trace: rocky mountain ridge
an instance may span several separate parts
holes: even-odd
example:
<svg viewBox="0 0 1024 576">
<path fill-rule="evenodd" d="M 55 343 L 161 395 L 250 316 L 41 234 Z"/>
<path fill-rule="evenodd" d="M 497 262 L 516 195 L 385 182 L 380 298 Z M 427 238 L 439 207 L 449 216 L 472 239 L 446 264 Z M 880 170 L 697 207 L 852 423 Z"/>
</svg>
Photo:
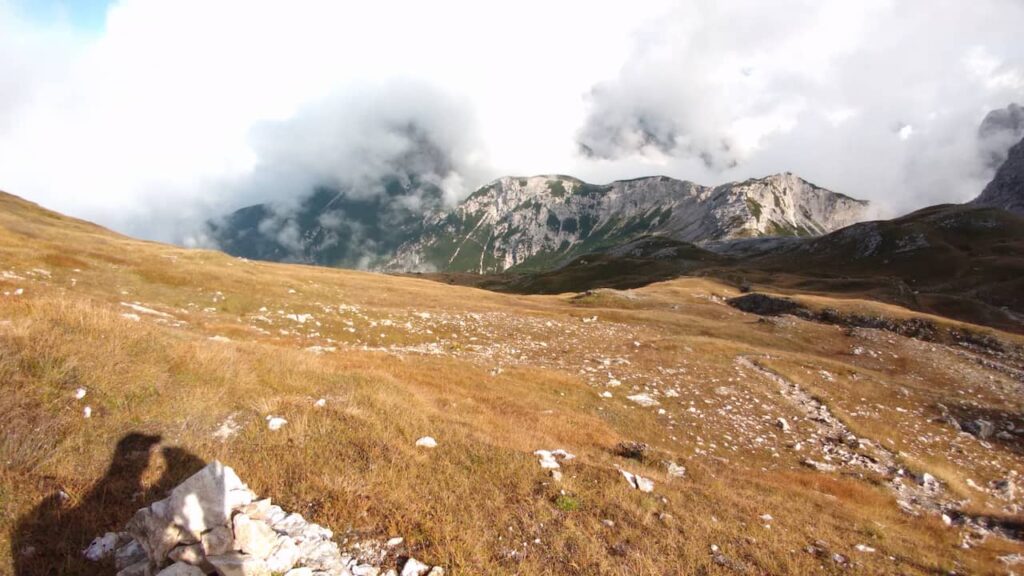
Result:
<svg viewBox="0 0 1024 576">
<path fill-rule="evenodd" d="M 1000 167 L 995 176 L 978 197 L 973 200 L 970 204 L 999 208 L 1024 216 L 1024 139 L 1012 147 L 1009 151 L 1006 159 Z"/>
<path fill-rule="evenodd" d="M 823 189 L 787 172 L 762 178 L 710 187 L 660 176 L 613 182 L 607 185 L 593 185 L 568 176 L 503 177 L 483 187 L 451 211 L 427 217 L 421 234 L 398 248 L 396 256 L 385 265 L 388 270 L 460 271 L 482 273 L 542 269 L 562 264 L 579 255 L 606 250 L 642 237 L 654 235 L 695 243 L 737 238 L 772 236 L 817 236 L 865 219 L 868 203 Z"/>
</svg>

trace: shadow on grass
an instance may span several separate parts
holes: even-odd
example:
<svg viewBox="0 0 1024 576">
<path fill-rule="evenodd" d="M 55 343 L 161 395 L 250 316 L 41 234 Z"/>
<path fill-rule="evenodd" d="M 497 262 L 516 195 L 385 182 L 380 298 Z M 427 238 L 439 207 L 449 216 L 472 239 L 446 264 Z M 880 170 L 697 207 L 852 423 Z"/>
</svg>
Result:
<svg viewBox="0 0 1024 576">
<path fill-rule="evenodd" d="M 110 531 L 121 531 L 139 507 L 164 495 L 181 481 L 202 468 L 206 464 L 202 459 L 180 448 L 166 446 L 161 451 L 167 466 L 160 479 L 147 490 L 142 483 L 142 478 L 149 465 L 151 454 L 161 441 L 161 436 L 130 432 L 118 441 L 105 475 L 73 506 L 68 504 L 69 497 L 61 491 L 47 497 L 31 511 L 20 518 L 11 536 L 13 563 L 16 576 L 38 576 L 111 574 L 115 572 L 112 558 L 97 563 L 87 560 L 81 553 L 94 538 Z"/>
</svg>

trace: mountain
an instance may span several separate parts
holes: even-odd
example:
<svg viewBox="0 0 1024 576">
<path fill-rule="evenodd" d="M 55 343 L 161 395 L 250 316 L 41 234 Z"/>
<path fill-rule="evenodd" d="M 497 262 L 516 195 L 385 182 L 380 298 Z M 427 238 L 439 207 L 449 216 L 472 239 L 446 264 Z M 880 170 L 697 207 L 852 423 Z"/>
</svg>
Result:
<svg viewBox="0 0 1024 576">
<path fill-rule="evenodd" d="M 1024 137 L 1024 107 L 1015 103 L 1011 103 L 1007 107 L 990 111 L 985 117 L 979 127 L 977 135 L 979 151 L 982 161 L 986 168 L 995 171 L 1005 162 L 1009 149 Z"/>
<path fill-rule="evenodd" d="M 454 276 L 450 279 L 493 290 L 521 293 L 554 294 L 600 288 L 634 288 L 686 275 L 711 277 L 737 285 L 881 300 L 920 311 L 1024 333 L 1024 218 L 999 209 L 966 205 L 944 205 L 927 208 L 893 220 L 858 223 L 820 237 L 755 238 L 718 241 L 699 246 L 660 237 L 645 237 L 601 253 L 583 255 L 559 268 L 470 279 Z"/>
<path fill-rule="evenodd" d="M 786 172 L 764 178 L 709 187 L 661 176 L 594 185 L 566 176 L 504 177 L 480 189 L 453 210 L 428 217 L 420 236 L 402 245 L 386 268 L 393 270 L 467 271 L 480 273 L 551 269 L 584 254 L 605 251 L 643 237 L 656 235 L 684 242 L 696 243 L 733 238 L 769 236 L 815 236 L 863 219 L 868 203 L 820 188 Z"/>
<path fill-rule="evenodd" d="M 429 184 L 414 184 L 407 180 L 389 179 L 382 184 L 383 192 L 364 196 L 336 188 L 319 187 L 295 206 L 259 204 L 243 208 L 221 219 L 207 222 L 207 233 L 219 248 L 232 255 L 259 260 L 302 263 L 351 268 L 372 268 L 381 264 L 381 255 L 389 254 L 404 242 L 415 236 L 422 222 L 421 209 L 436 210 L 441 207 L 442 190 Z"/>
<path fill-rule="evenodd" d="M 971 204 L 999 208 L 1024 216 L 1024 140 L 1021 140 L 1009 150 L 1007 157 L 996 173 L 995 176 L 978 197 L 974 199 Z"/>
<path fill-rule="evenodd" d="M 218 247 L 233 255 L 262 260 L 297 262 L 343 267 L 378 268 L 390 271 L 430 271 L 492 273 L 508 270 L 537 270 L 555 268 L 580 255 L 607 250 L 646 236 L 656 235 L 691 243 L 746 237 L 819 235 L 863 219 L 869 203 L 828 191 L 788 173 L 711 187 L 661 176 L 595 185 L 567 176 L 503 177 L 479 189 L 453 209 L 443 210 L 441 189 L 410 176 L 386 181 L 383 194 L 369 195 L 323 187 L 291 208 L 264 204 L 249 206 L 208 224 L 208 233 Z"/>
</svg>

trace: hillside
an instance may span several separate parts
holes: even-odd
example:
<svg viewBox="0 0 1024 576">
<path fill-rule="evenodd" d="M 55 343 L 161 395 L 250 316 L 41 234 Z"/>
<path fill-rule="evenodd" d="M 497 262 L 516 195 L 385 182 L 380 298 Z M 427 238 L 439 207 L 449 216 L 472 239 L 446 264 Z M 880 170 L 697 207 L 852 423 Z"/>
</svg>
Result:
<svg viewBox="0 0 1024 576">
<path fill-rule="evenodd" d="M 408 277 L 253 261 L 135 240 L 53 213 L 9 195 L 0 195 L 0 498 L 0 572 L 20 574 L 113 574 L 112 559 L 91 563 L 79 553 L 97 536 L 115 529 L 210 461 L 232 467 L 254 492 L 331 530 L 343 551 L 387 563 L 410 555 L 455 574 L 1004 574 L 1024 553 L 1019 536 L 1023 338 L 867 300 L 791 294 L 792 303 L 753 308 L 732 300 L 739 291 L 712 278 L 683 278 L 632 290 L 537 296 L 502 294 Z M 720 258 L 699 249 L 657 242 L 638 245 L 623 256 L 643 257 L 675 250 L 691 261 Z M 434 449 L 415 445 L 425 435 L 437 439 Z M 759 316 L 773 306 L 793 314 Z M 562 448 L 572 459 L 551 455 Z"/>
<path fill-rule="evenodd" d="M 819 235 L 863 219 L 868 203 L 821 189 L 789 173 L 713 187 L 708 187 L 664 177 L 641 178 L 598 186 L 565 176 L 540 176 L 529 178 L 502 178 L 477 191 L 452 211 L 428 218 L 420 235 L 399 247 L 387 269 L 395 270 L 457 271 L 482 273 L 551 269 L 582 255 L 606 250 L 654 234 L 678 241 L 693 243 L 741 237 Z"/>
</svg>

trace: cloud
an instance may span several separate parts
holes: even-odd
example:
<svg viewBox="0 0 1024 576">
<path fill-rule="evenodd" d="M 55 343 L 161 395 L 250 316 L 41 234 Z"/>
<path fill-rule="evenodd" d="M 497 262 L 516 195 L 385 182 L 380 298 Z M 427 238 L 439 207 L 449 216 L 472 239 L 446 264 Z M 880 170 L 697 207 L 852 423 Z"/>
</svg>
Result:
<svg viewBox="0 0 1024 576">
<path fill-rule="evenodd" d="M 250 138 L 257 161 L 249 175 L 230 185 L 229 205 L 266 203 L 216 220 L 200 236 L 187 239 L 189 245 L 215 245 L 240 255 L 367 268 L 406 238 L 405 230 L 421 221 L 425 214 L 454 205 L 468 193 L 463 180 L 479 181 L 490 169 L 481 163 L 475 125 L 469 106 L 458 98 L 421 83 L 390 81 L 347 91 L 303 107 L 290 119 L 257 124 Z"/>
<path fill-rule="evenodd" d="M 384 0 L 372 3 L 120 0 L 110 6 L 102 30 L 83 34 L 65 22 L 45 23 L 23 19 L 7 0 L 0 4 L 0 187 L 59 210 L 147 238 L 183 241 L 208 218 L 259 201 L 296 205 L 311 186 L 327 183 L 354 196 L 388 197 L 390 205 L 409 213 L 430 208 L 422 194 L 381 196 L 380 174 L 407 171 L 442 190 L 448 203 L 493 178 L 508 174 L 569 173 L 594 182 L 659 173 L 709 184 L 790 170 L 835 190 L 887 204 L 892 211 L 972 197 L 983 186 L 986 174 L 976 130 L 987 112 L 1022 99 L 1024 5 L 1015 0 L 879 0 L 683 1 L 658 0 L 596 4 L 580 0 L 497 2 Z M 299 246 L 289 229 L 281 229 L 281 242 Z"/>
<path fill-rule="evenodd" d="M 1024 48 L 1017 33 L 1024 24 L 1024 4 L 1000 0 L 984 0 L 967 5 L 951 1 L 849 2 L 788 0 L 779 2 L 684 3 L 645 32 L 644 38 L 615 77 L 595 84 L 588 97 L 590 112 L 575 138 L 586 156 L 605 161 L 604 175 L 653 170 L 715 183 L 789 169 L 828 187 L 884 204 L 891 213 L 938 202 L 961 201 L 975 195 L 992 172 L 978 165 L 976 129 L 985 113 L 1024 96 Z"/>
</svg>

